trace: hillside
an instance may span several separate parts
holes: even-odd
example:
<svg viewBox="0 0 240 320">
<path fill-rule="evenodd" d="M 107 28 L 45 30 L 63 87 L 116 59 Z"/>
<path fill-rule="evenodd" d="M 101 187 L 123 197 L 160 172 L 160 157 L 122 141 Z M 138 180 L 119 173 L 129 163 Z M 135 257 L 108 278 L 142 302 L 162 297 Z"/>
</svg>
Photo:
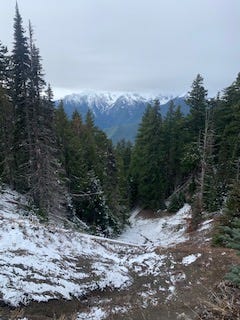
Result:
<svg viewBox="0 0 240 320">
<path fill-rule="evenodd" d="M 193 311 L 200 298 L 205 298 L 207 293 L 223 276 L 228 268 L 236 259 L 235 255 L 224 249 L 211 249 L 210 242 L 212 220 L 206 220 L 196 233 L 188 234 L 186 228 L 190 213 L 190 206 L 186 205 L 175 215 L 158 216 L 136 210 L 132 213 L 129 226 L 117 241 L 80 233 L 71 230 L 50 225 L 41 224 L 36 217 L 25 211 L 26 199 L 6 188 L 0 195 L 1 210 L 0 215 L 0 238 L 1 265 L 0 274 L 1 320 L 10 319 L 61 319 L 96 319 L 179 319 L 178 314 L 194 315 Z"/>
</svg>

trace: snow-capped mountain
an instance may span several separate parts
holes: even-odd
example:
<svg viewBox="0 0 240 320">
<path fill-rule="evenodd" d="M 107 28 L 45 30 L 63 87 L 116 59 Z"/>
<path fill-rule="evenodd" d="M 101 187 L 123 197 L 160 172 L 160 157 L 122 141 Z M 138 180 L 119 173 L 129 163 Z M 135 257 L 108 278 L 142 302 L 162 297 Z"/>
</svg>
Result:
<svg viewBox="0 0 240 320">
<path fill-rule="evenodd" d="M 63 100 L 64 100 L 64 102 L 68 104 L 78 105 L 87 105 L 94 113 L 99 112 L 103 113 L 106 112 L 113 107 L 115 103 L 119 96 L 117 94 L 105 92 L 99 92 L 87 91 L 83 91 L 83 92 L 76 94 L 74 93 L 70 95 L 65 96 Z"/>
<path fill-rule="evenodd" d="M 160 102 L 161 105 L 166 104 L 170 100 L 174 98 L 172 95 L 147 95 L 135 93 L 115 92 L 109 92 L 87 91 L 83 91 L 79 93 L 75 93 L 68 95 L 63 98 L 65 105 L 70 105 L 77 106 L 77 109 L 81 108 L 85 106 L 92 110 L 95 115 L 99 113 L 104 113 L 108 114 L 115 111 L 119 109 L 128 109 L 130 113 L 131 109 L 138 107 L 139 104 L 146 104 L 152 101 L 157 98 Z M 67 108 L 66 111 L 72 111 Z"/>
<path fill-rule="evenodd" d="M 98 127 L 105 131 L 110 138 L 115 142 L 123 138 L 131 140 L 134 140 L 137 130 L 138 125 L 140 122 L 147 104 L 152 103 L 156 99 L 160 101 L 162 115 L 164 116 L 167 112 L 170 100 L 174 100 L 176 105 L 181 105 L 183 112 L 186 112 L 186 104 L 183 97 L 175 97 L 172 95 L 150 94 L 145 94 L 126 92 L 110 92 L 88 91 L 84 91 L 65 96 L 62 100 L 63 101 L 65 110 L 69 118 L 76 109 L 84 118 L 89 108 L 92 111 L 95 117 L 95 122 Z"/>
</svg>

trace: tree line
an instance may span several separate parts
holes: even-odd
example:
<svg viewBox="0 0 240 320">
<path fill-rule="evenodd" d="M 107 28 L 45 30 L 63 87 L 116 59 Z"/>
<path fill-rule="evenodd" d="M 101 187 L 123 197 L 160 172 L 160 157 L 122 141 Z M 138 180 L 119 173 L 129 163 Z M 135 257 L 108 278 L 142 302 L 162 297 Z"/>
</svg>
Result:
<svg viewBox="0 0 240 320">
<path fill-rule="evenodd" d="M 233 83 L 214 98 L 209 99 L 203 83 L 203 77 L 198 74 L 192 85 L 191 89 L 186 98 L 190 113 L 184 116 L 179 108 L 172 103 L 165 118 L 161 117 L 159 102 L 155 101 L 154 106 L 148 105 L 139 128 L 135 144 L 133 148 L 130 174 L 133 191 L 132 195 L 134 200 L 152 208 L 157 209 L 166 207 L 166 199 L 170 199 L 167 205 L 169 211 L 176 211 L 186 200 L 192 203 L 193 227 L 196 227 L 204 211 L 213 212 L 221 209 L 234 188 L 235 184 L 239 182 L 240 150 L 239 119 L 240 113 L 240 73 Z"/>
</svg>

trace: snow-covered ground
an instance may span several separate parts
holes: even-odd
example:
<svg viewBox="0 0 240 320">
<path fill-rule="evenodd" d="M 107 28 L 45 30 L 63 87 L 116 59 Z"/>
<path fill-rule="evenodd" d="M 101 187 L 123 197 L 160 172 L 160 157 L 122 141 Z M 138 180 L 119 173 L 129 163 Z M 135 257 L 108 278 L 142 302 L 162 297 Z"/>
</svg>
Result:
<svg viewBox="0 0 240 320">
<path fill-rule="evenodd" d="M 155 219 L 139 219 L 137 210 L 133 213 L 130 219 L 131 224 L 117 240 L 112 240 L 84 234 L 59 227 L 40 223 L 36 217 L 24 210 L 24 206 L 28 204 L 25 198 L 6 188 L 0 195 L 0 300 L 12 306 L 16 306 L 34 301 L 47 301 L 53 299 L 71 299 L 75 297 L 81 297 L 97 290 L 110 289 L 120 290 L 130 288 L 136 279 L 151 279 L 155 284 L 155 289 L 147 282 L 137 294 L 144 300 L 144 304 L 151 303 L 156 303 L 156 296 L 164 294 L 166 299 L 170 299 L 175 293 L 176 284 L 180 281 L 184 281 L 186 277 L 184 272 L 177 273 L 173 270 L 178 263 L 187 266 L 195 262 L 202 254 L 197 253 L 184 257 L 181 262 L 176 262 L 171 254 L 161 253 L 158 247 L 163 247 L 175 245 L 188 239 L 185 233 L 186 229 L 186 221 L 190 214 L 190 205 L 185 205 L 177 214 Z M 91 308 L 87 313 L 79 313 L 78 319 L 104 319 L 106 311 L 100 308 Z M 120 306 L 111 312 L 122 313 L 127 312 L 129 306 Z M 202 228 L 207 228 L 205 224 Z"/>
<path fill-rule="evenodd" d="M 16 193 L 7 190 L 1 197 L 0 228 L 0 291 L 1 299 L 10 304 L 16 306 L 20 303 L 26 303 L 30 300 L 41 301 L 46 301 L 50 299 L 62 297 L 70 300 L 72 296 L 79 296 L 84 295 L 87 291 L 108 286 L 119 288 L 129 285 L 131 281 L 126 268 L 121 262 L 117 254 L 111 248 L 111 244 L 107 248 L 97 241 L 100 241 L 68 230 L 42 225 L 34 216 L 24 217 L 18 211 L 17 201 L 20 199 Z M 80 263 L 84 257 L 84 265 Z"/>
<path fill-rule="evenodd" d="M 130 218 L 130 224 L 122 234 L 119 238 L 119 240 L 140 245 L 158 245 L 164 247 L 169 247 L 185 241 L 188 239 L 186 232 L 187 225 L 186 220 L 190 218 L 190 213 L 191 207 L 186 203 L 183 208 L 176 213 L 168 216 L 151 219 L 147 219 L 139 217 L 138 214 L 139 210 L 137 209 L 133 212 Z"/>
<path fill-rule="evenodd" d="M 31 215 L 27 217 L 22 216 L 23 210 L 18 208 L 19 198 L 18 194 L 7 189 L 1 196 L 0 229 L 0 285 L 1 299 L 15 307 L 20 303 L 26 303 L 31 300 L 44 301 L 55 298 L 71 299 L 72 296 L 81 297 L 89 291 L 109 287 L 120 289 L 131 285 L 132 279 L 129 273 L 130 268 L 141 275 L 161 273 L 161 262 L 165 257 L 157 255 L 152 249 L 144 249 L 96 237 L 88 236 L 69 230 L 41 224 L 35 216 Z"/>
</svg>

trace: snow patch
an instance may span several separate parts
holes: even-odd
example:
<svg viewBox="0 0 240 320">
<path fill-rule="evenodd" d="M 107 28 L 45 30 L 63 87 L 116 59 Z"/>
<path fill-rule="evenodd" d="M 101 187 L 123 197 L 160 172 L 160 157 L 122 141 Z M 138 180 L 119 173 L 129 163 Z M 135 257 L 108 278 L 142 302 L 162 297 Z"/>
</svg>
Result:
<svg viewBox="0 0 240 320">
<path fill-rule="evenodd" d="M 158 245 L 164 247 L 174 246 L 175 245 L 185 241 L 189 238 L 186 234 L 186 230 L 187 226 L 186 221 L 190 216 L 190 205 L 186 204 L 175 214 L 168 216 L 151 219 L 143 219 L 137 216 L 139 209 L 134 210 L 129 220 L 130 224 L 126 229 L 120 236 L 118 240 L 130 243 L 141 245 Z"/>
<path fill-rule="evenodd" d="M 212 228 L 212 224 L 214 220 L 212 219 L 211 219 L 204 221 L 201 225 L 201 226 L 198 230 L 198 231 L 202 231 L 211 229 Z"/>
<path fill-rule="evenodd" d="M 87 320 L 85 319 L 92 320 L 101 320 L 106 318 L 107 317 L 107 313 L 102 309 L 98 307 L 93 307 L 89 312 L 79 313 L 77 317 L 77 320 Z"/>
<path fill-rule="evenodd" d="M 182 259 L 182 264 L 186 266 L 193 263 L 194 262 L 202 255 L 199 253 L 197 254 L 192 254 L 187 256 Z"/>
</svg>

